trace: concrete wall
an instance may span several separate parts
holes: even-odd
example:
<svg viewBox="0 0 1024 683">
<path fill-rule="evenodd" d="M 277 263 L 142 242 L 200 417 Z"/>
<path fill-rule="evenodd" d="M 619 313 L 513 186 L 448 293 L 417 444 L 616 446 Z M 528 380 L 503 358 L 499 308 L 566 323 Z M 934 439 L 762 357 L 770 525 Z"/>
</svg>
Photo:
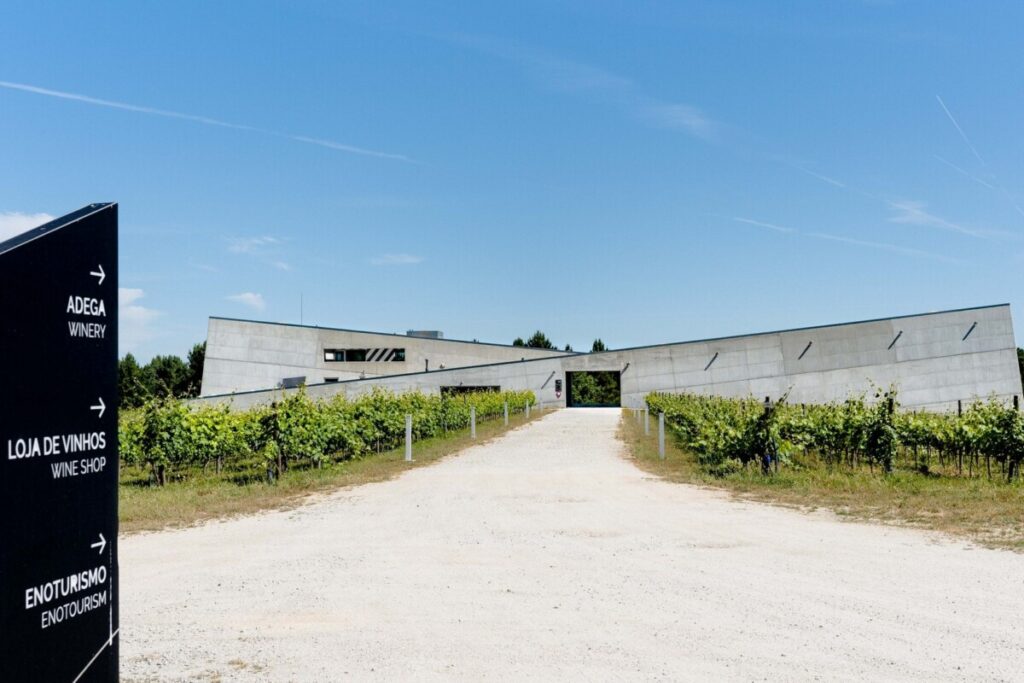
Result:
<svg viewBox="0 0 1024 683">
<path fill-rule="evenodd" d="M 813 403 L 831 401 L 892 384 L 899 388 L 901 405 L 910 409 L 953 410 L 958 399 L 967 402 L 992 395 L 1005 400 L 1022 393 L 1009 306 L 1002 305 L 864 322 L 620 350 L 594 354 L 579 354 L 312 386 L 307 389 L 311 397 L 327 397 L 341 392 L 353 397 L 379 386 L 394 391 L 418 390 L 435 394 L 443 386 L 471 385 L 533 390 L 543 404 L 565 406 L 565 395 L 555 396 L 555 379 L 565 379 L 565 372 L 584 370 L 622 370 L 622 399 L 625 406 L 640 407 L 646 394 L 653 391 L 690 392 L 739 397 L 777 398 L 788 391 L 791 403 Z M 264 391 L 212 398 L 218 402 L 229 401 L 242 408 L 271 400 L 281 393 Z"/>
<path fill-rule="evenodd" d="M 508 361 L 566 355 L 562 352 L 492 344 L 306 326 L 278 324 L 210 317 L 201 395 L 205 396 L 273 388 L 285 378 L 306 377 L 307 384 L 324 383 L 328 377 L 341 381 L 423 371 L 428 360 L 431 370 Z M 326 362 L 323 350 L 348 348 L 405 349 L 405 361 L 353 362 Z"/>
</svg>

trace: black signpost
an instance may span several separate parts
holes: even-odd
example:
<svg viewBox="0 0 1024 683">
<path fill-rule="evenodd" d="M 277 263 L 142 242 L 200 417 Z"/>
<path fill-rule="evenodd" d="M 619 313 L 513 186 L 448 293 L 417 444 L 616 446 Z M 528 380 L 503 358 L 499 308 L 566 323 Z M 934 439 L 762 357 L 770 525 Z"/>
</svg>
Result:
<svg viewBox="0 0 1024 683">
<path fill-rule="evenodd" d="M 114 681 L 118 679 L 118 637 L 117 490 L 118 479 L 117 386 L 117 204 L 93 204 L 0 244 L 0 512 L 0 682 L 43 681 L 47 682 Z"/>
</svg>

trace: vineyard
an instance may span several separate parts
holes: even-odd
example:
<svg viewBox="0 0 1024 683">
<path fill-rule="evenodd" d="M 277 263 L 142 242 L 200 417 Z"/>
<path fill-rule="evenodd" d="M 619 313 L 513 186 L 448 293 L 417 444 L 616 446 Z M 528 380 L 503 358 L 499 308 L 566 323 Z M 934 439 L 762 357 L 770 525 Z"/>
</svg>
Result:
<svg viewBox="0 0 1024 683">
<path fill-rule="evenodd" d="M 651 414 L 665 413 L 666 426 L 682 449 L 693 454 L 702 470 L 718 478 L 755 469 L 767 476 L 778 472 L 780 467 L 795 470 L 826 468 L 830 471 L 912 472 L 933 477 L 983 478 L 1019 481 L 1020 466 L 1024 456 L 1024 419 L 1016 407 L 994 400 L 976 402 L 957 415 L 900 411 L 895 390 L 878 390 L 870 402 L 863 395 L 838 403 L 818 405 L 794 405 L 782 400 L 772 404 L 750 399 L 735 399 L 687 394 L 651 394 L 645 399 Z"/>
<path fill-rule="evenodd" d="M 148 473 L 153 483 L 162 486 L 170 480 L 183 481 L 196 471 L 217 473 L 238 482 L 274 480 L 290 469 L 308 469 L 397 448 L 405 437 L 405 415 L 412 414 L 414 442 L 469 427 L 471 408 L 475 408 L 478 422 L 502 416 L 507 401 L 510 412 L 520 412 L 536 402 L 532 392 L 478 392 L 449 397 L 430 396 L 419 393 L 395 394 L 379 390 L 351 401 L 340 395 L 329 400 L 313 401 L 302 390 L 281 398 L 273 404 L 246 411 L 233 411 L 229 406 L 192 406 L 174 398 L 152 399 L 136 410 L 121 413 L 119 436 L 122 465 Z"/>
</svg>

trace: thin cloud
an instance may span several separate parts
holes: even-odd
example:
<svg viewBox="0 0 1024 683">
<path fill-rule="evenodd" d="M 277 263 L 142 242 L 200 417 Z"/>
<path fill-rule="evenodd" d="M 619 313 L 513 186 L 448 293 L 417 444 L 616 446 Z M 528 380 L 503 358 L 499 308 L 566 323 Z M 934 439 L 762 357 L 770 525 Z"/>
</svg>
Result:
<svg viewBox="0 0 1024 683">
<path fill-rule="evenodd" d="M 292 265 L 281 252 L 285 241 L 269 235 L 260 236 L 227 238 L 228 244 L 227 248 L 229 252 L 254 259 L 273 269 L 286 272 L 292 270 Z"/>
<path fill-rule="evenodd" d="M 361 155 L 401 161 L 409 163 L 418 164 L 419 162 L 405 155 L 376 151 L 324 139 L 305 136 L 276 133 L 273 134 L 293 141 L 315 145 L 335 150 Z"/>
<path fill-rule="evenodd" d="M 1014 198 L 1004 186 L 1000 185 L 998 189 L 1011 204 L 1018 213 L 1024 216 L 1024 209 L 1018 204 Z"/>
<path fill-rule="evenodd" d="M 950 221 L 925 211 L 926 204 L 922 202 L 901 200 L 894 202 L 826 175 L 811 170 L 802 165 L 775 156 L 775 161 L 802 172 L 832 186 L 846 190 L 873 201 L 881 202 L 897 212 L 888 221 L 896 223 L 938 228 L 984 239 L 991 238 L 1018 239 L 1018 235 L 1005 231 L 973 228 Z M 1020 214 L 1024 216 L 1024 211 L 1005 188 L 1001 186 L 994 186 L 938 155 L 932 155 L 939 161 L 949 166 L 958 172 L 991 189 L 1001 192 Z"/>
<path fill-rule="evenodd" d="M 682 104 L 660 104 L 651 106 L 646 109 L 646 117 L 655 125 L 671 129 L 682 130 L 698 137 L 705 138 L 711 137 L 714 132 L 716 125 L 699 109 L 690 105 Z"/>
<path fill-rule="evenodd" d="M 54 217 L 46 213 L 39 213 L 31 214 L 16 212 L 4 212 L 0 214 L 0 241 L 4 241 L 14 237 L 20 234 L 54 220 Z"/>
<path fill-rule="evenodd" d="M 568 60 L 537 48 L 491 36 L 460 34 L 440 36 L 444 41 L 460 45 L 481 53 L 516 63 L 530 71 L 532 75 L 555 89 L 570 91 L 595 90 L 605 91 L 630 89 L 633 85 L 630 80 L 598 67 Z"/>
<path fill-rule="evenodd" d="M 831 186 L 843 189 L 851 190 L 848 184 L 835 178 L 813 170 L 807 166 L 810 162 L 805 159 L 795 159 L 789 155 L 776 153 L 767 155 L 767 158 L 772 161 L 805 174 Z"/>
<path fill-rule="evenodd" d="M 1012 237 L 1012 235 L 1001 231 L 983 230 L 972 228 L 947 220 L 927 211 L 927 204 L 920 201 L 903 200 L 899 201 L 887 201 L 888 206 L 896 212 L 887 219 L 893 223 L 934 228 L 970 236 L 976 238 L 985 239 L 995 237 Z"/>
<path fill-rule="evenodd" d="M 997 190 L 997 188 L 975 175 L 947 160 L 937 154 L 933 154 L 934 158 L 968 178 L 992 190 Z"/>
<path fill-rule="evenodd" d="M 793 167 L 812 177 L 813 177 L 835 187 L 846 189 L 848 188 L 847 184 L 826 175 L 819 173 L 798 165 L 794 165 Z"/>
<path fill-rule="evenodd" d="M 214 273 L 221 272 L 217 268 L 211 265 L 205 263 L 197 262 L 190 260 L 189 265 L 194 268 L 202 271 Z"/>
<path fill-rule="evenodd" d="M 369 261 L 371 265 L 378 266 L 389 266 L 412 265 L 423 262 L 423 257 L 404 253 L 390 253 L 371 258 Z"/>
<path fill-rule="evenodd" d="M 985 167 L 986 163 L 974 145 L 958 122 L 939 95 L 936 95 L 936 99 L 945 113 L 964 141 L 981 164 Z"/>
<path fill-rule="evenodd" d="M 742 223 L 752 225 L 769 229 L 777 232 L 790 234 L 794 233 L 798 233 L 797 229 L 784 226 L 780 226 L 772 223 L 746 218 L 738 217 L 733 217 L 732 220 Z"/>
<path fill-rule="evenodd" d="M 785 156 L 775 155 L 771 155 L 771 160 L 803 173 L 833 187 L 841 189 L 873 201 L 877 201 L 884 202 L 885 200 L 878 196 L 870 192 L 849 183 L 828 175 L 813 170 L 804 165 L 808 162 L 800 162 L 791 160 Z"/>
<path fill-rule="evenodd" d="M 1020 215 L 1024 216 L 1024 211 L 1017 201 L 992 172 L 991 176 L 997 185 L 994 186 L 988 183 L 936 155 L 939 160 L 954 168 L 973 180 L 1001 193 Z M 936 99 L 949 119 L 971 151 L 984 168 L 987 164 L 978 151 L 940 96 L 936 95 Z"/>
<path fill-rule="evenodd" d="M 144 290 L 136 288 L 118 288 L 118 300 L 119 306 L 129 306 L 133 304 L 144 296 Z"/>
<path fill-rule="evenodd" d="M 516 64 L 549 88 L 569 93 L 586 93 L 622 110 L 633 118 L 651 126 L 681 131 L 704 140 L 713 138 L 720 125 L 699 108 L 691 104 L 664 101 L 644 94 L 632 80 L 602 68 L 587 64 L 571 61 L 541 49 L 498 38 L 460 34 L 444 36 L 440 39 Z"/>
<path fill-rule="evenodd" d="M 281 240 L 271 236 L 259 236 L 257 237 L 229 238 L 228 250 L 233 253 L 244 254 L 253 254 L 259 252 L 265 248 L 280 244 Z"/>
<path fill-rule="evenodd" d="M 254 310 L 261 311 L 265 309 L 265 302 L 262 295 L 258 293 L 247 292 L 228 296 L 226 299 L 246 306 Z"/>
<path fill-rule="evenodd" d="M 808 237 L 886 251 L 907 256 L 932 259 L 954 264 L 964 264 L 962 260 L 927 251 L 904 247 L 889 243 L 861 240 L 832 234 L 812 232 L 805 235 Z"/>
<path fill-rule="evenodd" d="M 964 261 L 939 254 L 918 249 L 905 247 L 890 243 L 862 240 L 828 233 L 816 232 L 803 232 L 795 228 L 753 219 L 738 217 L 731 217 L 733 221 L 768 229 L 775 232 L 794 235 L 799 237 L 836 242 L 861 247 L 887 251 L 893 253 L 916 258 L 926 258 L 961 265 Z"/>
<path fill-rule="evenodd" d="M 404 155 L 365 148 L 324 139 L 286 133 L 243 124 L 234 123 L 204 116 L 190 114 L 92 97 L 90 96 L 54 90 L 33 85 L 4 81 L 0 81 L 0 87 L 25 92 L 103 107 L 192 122 L 205 125 L 264 134 L 296 142 L 318 146 L 348 153 L 379 158 L 415 163 L 414 160 Z"/>
<path fill-rule="evenodd" d="M 134 352 L 143 344 L 157 336 L 157 332 L 152 326 L 155 321 L 162 316 L 162 312 L 142 305 L 138 301 L 145 296 L 144 290 L 136 288 L 118 288 L 119 325 L 119 349 L 121 353 Z"/>
</svg>

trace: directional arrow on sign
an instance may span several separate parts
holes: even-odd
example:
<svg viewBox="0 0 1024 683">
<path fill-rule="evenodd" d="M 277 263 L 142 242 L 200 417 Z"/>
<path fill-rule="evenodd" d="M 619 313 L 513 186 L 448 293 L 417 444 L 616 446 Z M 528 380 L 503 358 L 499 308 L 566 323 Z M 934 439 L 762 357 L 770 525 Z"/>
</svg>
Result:
<svg viewBox="0 0 1024 683">
<path fill-rule="evenodd" d="M 90 545 L 91 548 L 99 548 L 98 553 L 101 555 L 107 543 L 102 533 L 99 533 L 99 541 L 96 542 Z"/>
<path fill-rule="evenodd" d="M 98 278 L 98 284 L 102 285 L 105 279 L 105 273 L 102 265 L 98 265 L 98 271 L 92 271 L 89 273 L 90 275 Z"/>
<path fill-rule="evenodd" d="M 98 411 L 98 417 L 102 418 L 105 412 L 105 403 L 101 397 L 97 400 L 99 401 L 98 405 L 90 406 L 90 410 Z"/>
</svg>

